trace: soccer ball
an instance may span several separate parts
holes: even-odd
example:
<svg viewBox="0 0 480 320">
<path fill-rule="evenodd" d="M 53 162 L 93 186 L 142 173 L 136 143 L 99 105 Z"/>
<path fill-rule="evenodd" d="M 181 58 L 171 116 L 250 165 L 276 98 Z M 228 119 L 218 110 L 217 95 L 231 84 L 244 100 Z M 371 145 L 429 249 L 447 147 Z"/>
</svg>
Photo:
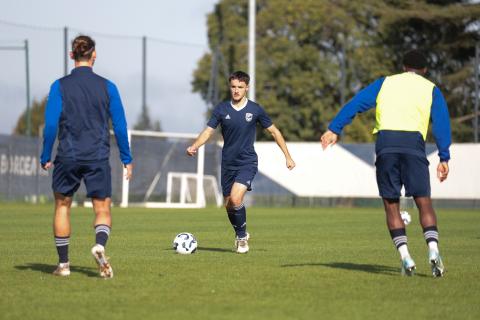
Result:
<svg viewBox="0 0 480 320">
<path fill-rule="evenodd" d="M 195 252 L 197 248 L 197 241 L 195 237 L 190 233 L 188 233 L 184 232 L 184 233 L 177 234 L 173 242 L 173 247 L 176 251 L 177 253 L 182 254 L 190 254 Z"/>
<path fill-rule="evenodd" d="M 401 216 L 401 217 L 405 225 L 407 225 L 411 222 L 411 218 L 410 214 L 406 211 L 402 211 L 400 212 Z"/>
</svg>

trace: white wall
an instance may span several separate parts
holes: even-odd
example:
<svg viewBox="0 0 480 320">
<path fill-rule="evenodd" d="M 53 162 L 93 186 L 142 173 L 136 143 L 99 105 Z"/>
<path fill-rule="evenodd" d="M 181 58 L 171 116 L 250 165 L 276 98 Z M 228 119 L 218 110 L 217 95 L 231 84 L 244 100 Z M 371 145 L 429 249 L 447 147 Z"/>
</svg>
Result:
<svg viewBox="0 0 480 320">
<path fill-rule="evenodd" d="M 312 142 L 288 143 L 289 150 L 297 166 L 294 170 L 290 171 L 286 168 L 283 154 L 274 142 L 256 142 L 255 148 L 259 157 L 259 172 L 268 177 L 298 196 L 313 197 L 378 197 L 378 189 L 376 184 L 375 167 L 368 164 L 346 150 L 340 145 L 336 145 L 323 151 L 320 144 Z M 451 199 L 480 199 L 480 144 L 454 144 L 451 148 L 450 175 L 446 181 L 439 183 L 436 177 L 436 169 L 438 162 L 438 156 L 434 153 L 429 155 L 432 192 L 432 198 Z"/>
<path fill-rule="evenodd" d="M 436 177 L 436 169 L 439 161 L 436 153 L 431 154 L 427 157 L 430 163 L 430 172 L 432 192 L 432 198 L 455 199 L 480 199 L 480 144 L 455 144 L 450 147 L 451 159 L 449 163 L 450 172 L 448 178 L 444 182 L 440 183 Z"/>
</svg>

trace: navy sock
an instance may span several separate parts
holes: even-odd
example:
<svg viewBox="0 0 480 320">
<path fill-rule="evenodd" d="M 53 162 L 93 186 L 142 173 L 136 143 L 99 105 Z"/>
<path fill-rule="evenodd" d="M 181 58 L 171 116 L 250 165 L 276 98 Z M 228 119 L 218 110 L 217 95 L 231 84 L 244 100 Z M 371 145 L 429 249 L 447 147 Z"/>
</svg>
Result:
<svg viewBox="0 0 480 320">
<path fill-rule="evenodd" d="M 390 230 L 389 229 L 391 237 L 397 249 L 401 246 L 407 244 L 406 228 L 400 228 L 400 229 L 396 229 Z"/>
<path fill-rule="evenodd" d="M 96 240 L 96 244 L 99 244 L 105 247 L 108 239 L 109 238 L 110 230 L 111 230 L 110 226 L 102 224 L 100 224 L 95 226 Z"/>
<path fill-rule="evenodd" d="M 243 203 L 237 207 L 227 210 L 228 216 L 229 219 L 235 231 L 236 235 L 238 238 L 242 238 L 246 237 L 246 210 Z"/>
<path fill-rule="evenodd" d="M 64 263 L 69 262 L 68 254 L 69 240 L 70 237 L 68 236 L 65 237 L 55 236 L 55 243 L 57 251 L 59 258 L 59 263 Z"/>
<path fill-rule="evenodd" d="M 228 210 L 227 208 L 227 215 L 230 222 L 232 226 L 234 226 L 236 222 L 235 216 L 235 212 L 233 208 L 229 208 Z"/>
<path fill-rule="evenodd" d="M 430 242 L 438 242 L 439 237 L 438 232 L 437 226 L 433 225 L 434 226 L 431 226 L 424 228 L 423 229 L 424 236 L 427 243 L 427 244 Z"/>
</svg>

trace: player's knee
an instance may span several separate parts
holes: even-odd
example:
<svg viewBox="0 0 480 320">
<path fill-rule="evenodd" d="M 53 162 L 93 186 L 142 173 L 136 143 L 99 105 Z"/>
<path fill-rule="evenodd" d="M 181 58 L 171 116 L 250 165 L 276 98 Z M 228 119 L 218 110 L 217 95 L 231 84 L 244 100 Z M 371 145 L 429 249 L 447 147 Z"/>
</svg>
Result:
<svg viewBox="0 0 480 320">
<path fill-rule="evenodd" d="M 56 206 L 59 207 L 65 207 L 70 208 L 72 203 L 72 198 L 70 197 L 57 197 L 55 200 Z"/>
<path fill-rule="evenodd" d="M 111 214 L 110 208 L 106 207 L 96 207 L 94 210 L 96 215 L 99 216 L 109 217 Z"/>
<path fill-rule="evenodd" d="M 430 197 L 416 197 L 414 198 L 417 208 L 418 208 L 420 212 L 425 211 L 425 212 L 429 211 L 433 211 L 433 207 L 432 202 Z"/>
<path fill-rule="evenodd" d="M 242 197 L 235 196 L 231 196 L 229 201 L 230 203 L 230 207 L 237 207 L 241 205 L 243 201 Z"/>
</svg>

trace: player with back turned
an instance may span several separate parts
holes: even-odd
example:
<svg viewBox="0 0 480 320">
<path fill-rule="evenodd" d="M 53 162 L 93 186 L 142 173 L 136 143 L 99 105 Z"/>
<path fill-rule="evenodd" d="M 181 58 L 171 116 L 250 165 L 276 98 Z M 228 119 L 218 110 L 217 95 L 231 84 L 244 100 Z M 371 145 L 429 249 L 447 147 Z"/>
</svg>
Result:
<svg viewBox="0 0 480 320">
<path fill-rule="evenodd" d="M 187 150 L 187 154 L 192 156 L 197 152 L 198 148 L 207 142 L 219 124 L 221 126 L 224 145 L 222 150 L 221 183 L 227 214 L 236 234 L 235 244 L 237 253 L 245 253 L 249 251 L 248 241 L 250 236 L 246 229 L 246 210 L 243 199 L 247 191 L 251 191 L 251 186 L 258 169 L 258 159 L 254 147 L 254 143 L 256 135 L 256 124 L 258 123 L 271 134 L 284 154 L 286 161 L 286 167 L 291 170 L 295 167 L 295 163 L 291 157 L 282 134 L 275 126 L 262 107 L 256 103 L 246 98 L 250 78 L 248 74 L 241 71 L 236 71 L 229 78 L 231 101 L 225 101 L 215 107 L 205 130 L 200 133 L 196 140 Z"/>
<path fill-rule="evenodd" d="M 441 183 L 447 178 L 449 171 L 448 162 L 450 158 L 449 147 L 451 143 L 451 134 L 448 109 L 444 98 L 439 88 L 424 77 L 427 70 L 427 59 L 418 49 L 405 53 L 403 60 L 404 72 L 378 79 L 356 94 L 353 99 L 344 106 L 330 124 L 327 131 L 320 137 L 324 150 L 328 145 L 335 144 L 344 127 L 352 121 L 355 115 L 376 107 L 376 125 L 373 131 L 376 135 L 376 176 L 380 195 L 383 199 L 388 229 L 401 258 L 401 274 L 413 275 L 416 267 L 407 247 L 407 237 L 404 223 L 401 218 L 399 208 L 399 201 L 402 185 L 405 189 L 406 196 L 412 196 L 419 211 L 420 221 L 428 248 L 428 258 L 434 278 L 443 276 L 445 268 L 439 253 L 437 219 L 432 204 L 429 172 L 425 149 L 425 142 L 430 118 L 432 122 L 432 130 L 438 150 L 440 161 L 437 167 L 437 176 Z"/>
<path fill-rule="evenodd" d="M 73 197 L 83 179 L 87 192 L 87 197 L 91 197 L 95 216 L 94 225 L 96 242 L 90 251 L 99 267 L 100 276 L 104 278 L 113 278 L 113 270 L 105 255 L 105 247 L 111 231 L 111 171 L 109 163 L 110 147 L 110 136 L 109 121 L 111 120 L 120 153 L 120 158 L 126 169 L 126 178 L 130 180 L 132 173 L 132 158 L 129 147 L 124 109 L 116 86 L 110 81 L 95 74 L 92 69 L 96 58 L 95 43 L 90 37 L 81 35 L 73 40 L 70 56 L 75 62 L 75 67 L 70 74 L 54 82 L 51 87 L 46 108 L 43 147 L 40 162 L 45 171 L 54 166 L 52 184 L 55 199 L 54 232 L 55 242 L 59 259 L 59 264 L 53 275 L 64 276 L 70 275 L 70 263 L 68 253 L 70 234 L 70 211 Z M 52 163 L 51 154 L 58 130 L 58 146 L 55 161 Z"/>
</svg>

